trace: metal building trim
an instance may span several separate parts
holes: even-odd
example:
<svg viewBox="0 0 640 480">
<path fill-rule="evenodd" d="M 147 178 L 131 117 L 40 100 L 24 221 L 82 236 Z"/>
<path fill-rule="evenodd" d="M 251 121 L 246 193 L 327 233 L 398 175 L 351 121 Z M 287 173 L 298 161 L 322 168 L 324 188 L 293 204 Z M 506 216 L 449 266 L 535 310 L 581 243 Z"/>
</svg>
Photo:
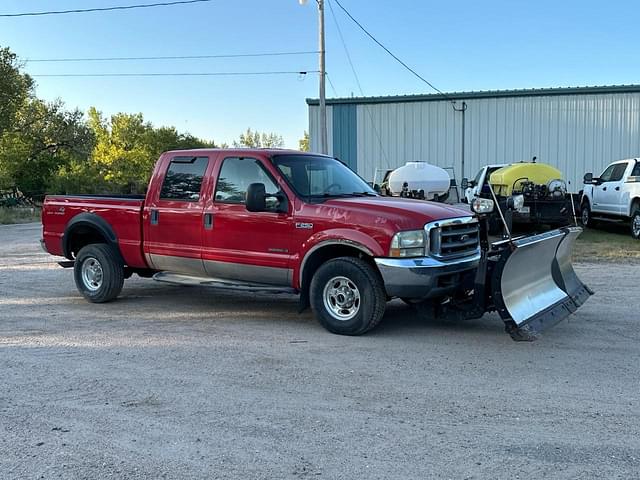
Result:
<svg viewBox="0 0 640 480">
<path fill-rule="evenodd" d="M 593 86 L 577 87 L 562 87 L 531 89 L 496 90 L 482 91 L 458 92 L 446 93 L 446 98 L 441 94 L 422 94 L 387 96 L 331 98 L 326 99 L 327 105 L 354 104 L 408 103 L 413 102 L 432 102 L 452 100 L 463 100 L 497 98 L 578 95 L 636 93 L 640 93 L 640 83 L 630 85 Z M 317 98 L 306 98 L 306 103 L 313 106 L 320 104 Z"/>
<path fill-rule="evenodd" d="M 353 104 L 348 105 L 337 105 L 333 107 L 332 138 L 333 136 L 333 155 L 349 166 L 353 170 L 357 172 L 357 106 Z"/>
</svg>

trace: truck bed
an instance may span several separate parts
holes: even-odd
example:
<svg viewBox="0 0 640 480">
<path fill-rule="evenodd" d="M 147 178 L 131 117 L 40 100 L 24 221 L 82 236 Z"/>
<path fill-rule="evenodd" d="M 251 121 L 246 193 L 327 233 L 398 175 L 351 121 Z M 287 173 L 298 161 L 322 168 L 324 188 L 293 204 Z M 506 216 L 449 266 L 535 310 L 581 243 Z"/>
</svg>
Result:
<svg viewBox="0 0 640 480">
<path fill-rule="evenodd" d="M 143 268 L 147 266 L 143 255 L 142 232 L 142 213 L 145 197 L 140 195 L 50 195 L 45 198 L 42 212 L 43 236 L 45 247 L 50 254 L 64 256 L 62 241 L 66 226 L 73 218 L 82 213 L 90 213 L 98 216 L 105 220 L 113 229 L 126 264 L 132 267 Z"/>
</svg>

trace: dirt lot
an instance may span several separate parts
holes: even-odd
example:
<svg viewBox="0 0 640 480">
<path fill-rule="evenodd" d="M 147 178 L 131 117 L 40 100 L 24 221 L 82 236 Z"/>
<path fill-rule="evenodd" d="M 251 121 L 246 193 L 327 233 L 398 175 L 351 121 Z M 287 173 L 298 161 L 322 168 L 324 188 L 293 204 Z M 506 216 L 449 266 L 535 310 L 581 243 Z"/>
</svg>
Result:
<svg viewBox="0 0 640 480">
<path fill-rule="evenodd" d="M 327 334 L 308 313 L 297 315 L 295 297 L 252 296 L 162 285 L 138 278 L 127 281 L 121 299 L 108 305 L 92 305 L 79 298 L 70 271 L 59 268 L 38 248 L 39 225 L 0 226 L 0 478 L 257 478 L 402 479 L 425 478 L 640 478 L 640 343 L 638 301 L 639 265 L 579 264 L 578 273 L 597 293 L 571 320 L 556 327 L 534 344 L 515 343 L 503 333 L 501 321 L 495 316 L 464 324 L 421 321 L 402 303 L 392 302 L 382 325 L 369 335 L 353 339 Z"/>
</svg>

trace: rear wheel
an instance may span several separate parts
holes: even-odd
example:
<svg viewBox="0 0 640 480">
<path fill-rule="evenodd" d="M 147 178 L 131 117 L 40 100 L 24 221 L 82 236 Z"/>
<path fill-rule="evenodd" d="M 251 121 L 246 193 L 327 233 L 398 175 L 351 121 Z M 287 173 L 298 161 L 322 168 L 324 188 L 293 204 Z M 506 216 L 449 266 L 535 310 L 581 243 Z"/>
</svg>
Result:
<svg viewBox="0 0 640 480">
<path fill-rule="evenodd" d="M 631 234 L 634 239 L 640 240 L 640 206 L 636 206 L 632 214 L 631 219 Z"/>
<path fill-rule="evenodd" d="M 81 294 L 89 301 L 93 303 L 102 303 L 107 302 L 117 297 L 122 289 L 124 281 L 124 268 L 118 254 L 113 247 L 105 244 L 91 244 L 81 248 L 77 255 L 74 266 L 74 277 L 76 285 Z"/>
<path fill-rule="evenodd" d="M 380 274 L 369 264 L 363 260 L 351 257 L 341 257 L 328 261 L 320 266 L 313 277 L 310 287 L 310 298 L 312 307 L 320 324 L 332 333 L 346 335 L 360 335 L 375 327 L 383 317 L 386 304 L 386 294 Z"/>
</svg>

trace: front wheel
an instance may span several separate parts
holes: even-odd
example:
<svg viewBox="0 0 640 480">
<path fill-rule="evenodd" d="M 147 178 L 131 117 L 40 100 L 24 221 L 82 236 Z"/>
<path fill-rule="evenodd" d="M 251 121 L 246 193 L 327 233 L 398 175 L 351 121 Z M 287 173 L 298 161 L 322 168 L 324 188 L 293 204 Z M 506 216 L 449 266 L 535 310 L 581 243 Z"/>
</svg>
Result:
<svg viewBox="0 0 640 480">
<path fill-rule="evenodd" d="M 588 203 L 586 203 L 582 205 L 581 210 L 581 220 L 583 227 L 588 228 L 593 226 L 593 220 L 592 220 L 590 207 Z"/>
<path fill-rule="evenodd" d="M 313 277 L 310 287 L 310 301 L 317 318 L 323 327 L 333 333 L 344 335 L 360 335 L 375 327 L 383 317 L 386 305 L 386 294 L 380 274 L 369 264 L 363 260 L 351 257 L 341 257 L 328 261 L 320 266 Z"/>
<path fill-rule="evenodd" d="M 122 289 L 124 281 L 124 268 L 117 252 L 113 247 L 105 244 L 90 244 L 79 250 L 74 265 L 74 279 L 79 292 L 89 301 L 93 303 L 103 303 L 112 300 L 118 296 Z"/>
<path fill-rule="evenodd" d="M 633 213 L 632 212 L 631 221 L 631 234 L 634 239 L 640 240 L 640 207 L 637 207 Z"/>
</svg>

